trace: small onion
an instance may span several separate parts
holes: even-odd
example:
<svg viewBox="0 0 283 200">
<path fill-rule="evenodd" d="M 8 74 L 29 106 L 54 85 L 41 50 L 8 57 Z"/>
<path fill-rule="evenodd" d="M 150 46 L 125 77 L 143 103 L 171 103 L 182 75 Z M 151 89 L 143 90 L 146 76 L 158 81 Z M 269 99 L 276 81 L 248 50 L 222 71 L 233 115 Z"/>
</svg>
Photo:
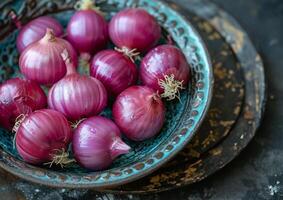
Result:
<svg viewBox="0 0 283 200">
<path fill-rule="evenodd" d="M 138 8 L 129 8 L 124 10 L 123 10 L 116 14 L 111 20 L 109 26 L 109 34 L 111 39 L 115 45 L 121 48 L 125 47 L 129 49 L 135 49 L 141 52 L 147 51 L 157 43 L 161 36 L 161 29 L 159 25 L 153 16 L 152 16 L 146 11 L 142 9 Z"/>
<path fill-rule="evenodd" d="M 48 96 L 48 103 L 49 107 L 62 113 L 69 119 L 73 121 L 99 114 L 107 105 L 107 92 L 105 88 L 101 82 L 95 78 L 84 75 L 81 75 L 76 72 L 73 64 L 68 56 L 68 52 L 65 50 L 62 54 L 66 63 L 68 69 L 67 74 L 65 77 L 55 84 L 53 86 L 50 90 Z"/>
<path fill-rule="evenodd" d="M 179 91 L 184 88 L 187 84 L 189 79 L 190 73 L 190 68 L 188 63 L 183 53 L 176 47 L 172 45 L 160 45 L 149 52 L 143 59 L 141 63 L 140 70 L 140 77 L 143 84 L 147 86 L 152 88 L 160 93 L 162 98 L 168 98 L 168 100 L 172 100 L 179 97 Z"/>
<path fill-rule="evenodd" d="M 39 40 L 45 35 L 47 27 L 53 30 L 56 37 L 60 37 L 64 34 L 63 28 L 59 22 L 53 18 L 48 16 L 43 16 L 35 19 L 31 21 L 23 27 L 17 27 L 20 28 L 20 31 L 17 38 L 17 47 L 19 52 L 22 53 L 25 48 L 31 44 Z"/>
<path fill-rule="evenodd" d="M 91 54 L 105 47 L 108 41 L 108 26 L 107 22 L 96 9 L 92 0 L 81 0 L 79 9 L 71 18 L 68 24 L 67 29 L 67 38 L 70 42 L 75 48 L 77 50 L 81 53 L 86 53 Z"/>
<path fill-rule="evenodd" d="M 80 165 L 86 168 L 93 170 L 101 170 L 107 168 L 112 162 L 116 158 L 120 155 L 128 153 L 130 147 L 121 140 L 121 135 L 120 131 L 116 125 L 110 120 L 103 117 L 97 116 L 88 119 L 82 122 L 75 130 L 73 138 L 72 146 L 75 158 Z"/>
<path fill-rule="evenodd" d="M 60 113 L 56 111 L 47 109 L 38 110 L 29 115 L 25 116 L 17 130 L 16 135 L 16 147 L 21 157 L 27 162 L 33 164 L 42 164 L 50 162 L 63 165 L 69 162 L 68 158 L 68 154 L 66 152 L 69 144 L 72 138 L 72 132 L 71 128 L 68 123 L 67 119 Z"/>
<path fill-rule="evenodd" d="M 45 107 L 47 103 L 46 97 L 44 91 L 34 82 L 29 80 L 25 80 L 18 78 L 14 78 L 7 81 L 0 86 L 0 124 L 5 128 L 11 130 L 15 122 L 16 118 L 23 114 L 27 114 L 34 110 L 41 109 Z"/>
<path fill-rule="evenodd" d="M 113 50 L 104 50 L 95 55 L 92 62 L 90 69 L 90 74 L 94 77 L 101 81 L 104 85 L 109 93 L 116 96 L 130 86 L 136 83 L 137 79 L 137 70 L 135 64 L 131 60 L 121 53 Z"/>
<path fill-rule="evenodd" d="M 20 57 L 19 64 L 21 71 L 27 79 L 33 80 L 40 84 L 53 84 L 62 78 L 66 73 L 66 66 L 61 56 L 62 50 L 67 49 L 74 63 L 77 63 L 77 54 L 73 48 L 66 40 L 56 37 L 51 29 L 47 29 L 45 36 L 40 40 L 28 46 L 23 52 Z"/>
<path fill-rule="evenodd" d="M 164 123 L 165 117 L 165 108 L 163 103 L 159 96 L 151 88 L 144 86 L 132 86 L 121 93 L 117 98 L 113 106 L 113 116 L 116 123 L 122 132 L 130 139 L 136 141 L 142 141 L 150 138 L 157 134 L 161 129 Z"/>
</svg>

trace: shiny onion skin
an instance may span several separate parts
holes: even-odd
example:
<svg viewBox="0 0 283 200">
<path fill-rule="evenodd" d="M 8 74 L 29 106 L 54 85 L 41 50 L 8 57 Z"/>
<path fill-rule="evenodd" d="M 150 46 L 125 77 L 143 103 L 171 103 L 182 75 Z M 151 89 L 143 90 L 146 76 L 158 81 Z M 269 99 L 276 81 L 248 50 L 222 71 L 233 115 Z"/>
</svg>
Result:
<svg viewBox="0 0 283 200">
<path fill-rule="evenodd" d="M 48 96 L 48 103 L 49 107 L 62 113 L 69 119 L 73 121 L 92 116 L 99 114 L 107 105 L 107 91 L 103 85 L 98 79 L 84 75 L 81 75 L 76 72 L 73 64 L 68 58 L 68 56 L 64 56 L 67 58 L 66 63 L 68 70 L 67 75 L 53 86 L 50 90 Z"/>
<path fill-rule="evenodd" d="M 130 86 L 135 84 L 137 81 L 137 72 L 136 65 L 128 58 L 123 54 L 114 50 L 104 50 L 95 55 L 92 61 L 90 68 L 90 75 L 96 78 L 102 82 L 108 91 L 111 95 L 116 96 Z"/>
<path fill-rule="evenodd" d="M 16 118 L 22 114 L 26 114 L 38 109 L 41 109 L 45 107 L 47 103 L 47 99 L 44 92 L 35 82 L 18 78 L 13 78 L 0 85 L 0 125 L 6 129 L 11 130 L 15 123 Z"/>
<path fill-rule="evenodd" d="M 124 10 L 123 10 L 116 14 L 111 20 L 109 26 L 109 34 L 111 39 L 115 45 L 121 48 L 126 47 L 129 49 L 136 49 L 140 52 L 144 52 L 148 50 L 152 47 L 157 43 L 161 36 L 161 29 L 155 18 L 146 11 L 142 9 L 138 8 L 129 8 Z"/>
<path fill-rule="evenodd" d="M 178 96 L 179 90 L 184 88 L 187 84 L 189 79 L 190 73 L 190 67 L 183 53 L 176 47 L 172 45 L 160 45 L 150 51 L 143 59 L 140 66 L 140 77 L 142 84 L 147 86 L 157 91 L 161 94 L 161 97 L 167 98 L 171 100 Z M 171 91 L 163 90 L 166 88 Z"/>
<path fill-rule="evenodd" d="M 55 19 L 51 17 L 47 16 L 43 16 L 35 19 L 31 21 L 27 24 L 21 28 L 17 38 L 17 48 L 20 53 L 22 53 L 25 48 L 31 44 L 39 40 L 45 35 L 47 27 L 53 30 L 56 37 L 60 37 L 64 34 L 63 28 L 59 22 Z"/>
<path fill-rule="evenodd" d="M 119 128 L 115 124 L 115 123 L 108 119 L 100 116 L 96 116 L 83 121 L 75 130 L 73 138 L 72 145 L 74 156 L 77 162 L 82 166 L 88 169 L 93 170 L 101 170 L 107 168 L 112 162 L 116 158 L 120 155 L 128 153 L 131 148 L 121 140 L 121 134 Z"/>
<path fill-rule="evenodd" d="M 68 24 L 67 29 L 67 38 L 70 42 L 75 48 L 75 49 L 81 53 L 86 53 L 91 54 L 103 48 L 107 45 L 109 37 L 108 34 L 108 23 L 96 9 L 93 2 L 88 0 L 81 0 L 80 4 L 81 4 L 80 10 L 76 11 L 74 15 L 71 18 Z"/>
<path fill-rule="evenodd" d="M 49 85 L 53 84 L 63 78 L 66 73 L 66 66 L 61 56 L 62 50 L 67 49 L 73 62 L 77 64 L 77 53 L 73 48 L 70 43 L 63 39 L 56 37 L 51 29 L 47 29 L 46 33 L 44 37 L 38 41 L 28 46 L 23 52 L 20 57 L 19 63 L 20 69 L 23 75 L 28 79 L 33 80 L 40 84 L 44 84 Z"/>
<path fill-rule="evenodd" d="M 136 141 L 142 141 L 150 138 L 157 134 L 161 129 L 164 123 L 165 119 L 165 108 L 163 103 L 160 97 L 151 88 L 144 86 L 132 86 L 121 93 L 117 98 L 113 106 L 113 112 L 112 110 L 114 120 L 122 132 L 130 139 Z"/>
<path fill-rule="evenodd" d="M 58 153 L 63 150 L 67 151 L 68 146 L 71 141 L 72 137 L 72 131 L 70 126 L 66 118 L 60 113 L 56 111 L 48 109 L 44 109 L 42 110 L 38 110 L 29 115 L 24 118 L 17 131 L 16 136 L 16 146 L 17 150 L 20 155 L 26 162 L 37 165 L 46 163 L 51 162 Z"/>
</svg>

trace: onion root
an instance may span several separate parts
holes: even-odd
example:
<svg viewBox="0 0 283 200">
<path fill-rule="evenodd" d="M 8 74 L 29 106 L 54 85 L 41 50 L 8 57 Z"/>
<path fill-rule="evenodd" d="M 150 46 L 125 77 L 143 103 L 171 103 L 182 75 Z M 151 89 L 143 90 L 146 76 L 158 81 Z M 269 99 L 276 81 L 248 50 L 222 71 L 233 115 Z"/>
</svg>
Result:
<svg viewBox="0 0 283 200">
<path fill-rule="evenodd" d="M 175 80 L 174 74 L 170 74 L 172 75 L 164 75 L 164 79 L 160 79 L 159 78 L 158 83 L 163 90 L 164 88 L 164 92 L 161 95 L 162 98 L 167 98 L 168 101 L 174 100 L 176 97 L 180 102 L 180 90 L 185 89 L 183 86 L 183 80 L 181 81 Z"/>
<path fill-rule="evenodd" d="M 58 165 L 60 165 L 61 168 L 63 168 L 71 163 L 76 162 L 75 159 L 70 159 L 69 157 L 69 153 L 64 150 L 66 149 L 60 149 L 62 150 L 57 150 L 56 154 L 53 155 L 53 160 L 49 162 L 43 164 L 45 165 L 49 165 L 50 169 L 51 168 L 53 164 Z"/>
</svg>

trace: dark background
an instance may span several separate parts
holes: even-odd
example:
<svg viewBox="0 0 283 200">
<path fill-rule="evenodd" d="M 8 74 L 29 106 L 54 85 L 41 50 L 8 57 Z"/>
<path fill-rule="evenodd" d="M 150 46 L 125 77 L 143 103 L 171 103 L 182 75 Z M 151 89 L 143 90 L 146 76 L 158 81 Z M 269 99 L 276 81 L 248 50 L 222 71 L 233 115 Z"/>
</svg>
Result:
<svg viewBox="0 0 283 200">
<path fill-rule="evenodd" d="M 85 190 L 77 191 L 69 191 L 66 199 L 84 199 L 91 200 L 95 199 L 104 200 L 108 199 L 159 200 L 200 200 L 204 199 L 213 200 L 242 200 L 283 199 L 283 92 L 283 0 L 209 0 L 220 6 L 234 17 L 243 27 L 248 33 L 250 37 L 264 61 L 268 87 L 268 100 L 264 119 L 255 137 L 245 150 L 232 162 L 222 170 L 202 182 L 176 190 L 143 196 L 128 195 L 120 197 L 116 197 L 112 195 L 103 196 L 92 193 Z M 59 200 L 63 199 L 61 194 L 65 193 L 65 189 L 60 190 L 42 189 L 36 186 L 31 186 L 25 181 L 16 182 L 12 185 L 6 180 L 5 175 L 0 177 L 0 200 L 29 199 L 33 200 L 38 199 L 42 200 L 46 199 Z M 178 2 L 186 3 L 186 0 L 179 0 Z"/>
</svg>

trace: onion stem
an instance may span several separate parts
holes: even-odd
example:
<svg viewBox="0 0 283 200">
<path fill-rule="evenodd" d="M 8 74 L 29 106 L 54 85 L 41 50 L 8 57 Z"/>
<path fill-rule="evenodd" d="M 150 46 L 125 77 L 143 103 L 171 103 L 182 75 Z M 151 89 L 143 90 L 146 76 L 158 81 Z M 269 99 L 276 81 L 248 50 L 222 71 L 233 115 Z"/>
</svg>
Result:
<svg viewBox="0 0 283 200">
<path fill-rule="evenodd" d="M 85 120 L 87 119 L 85 118 L 78 120 L 75 122 L 74 123 L 70 122 L 71 124 L 71 128 L 74 129 L 75 129 Z"/>
<path fill-rule="evenodd" d="M 62 150 L 57 150 L 56 154 L 52 155 L 53 156 L 53 160 L 49 162 L 43 164 L 45 165 L 49 165 L 50 169 L 51 168 L 53 164 L 58 165 L 60 165 L 61 168 L 63 168 L 67 165 L 71 163 L 76 162 L 75 159 L 70 159 L 69 157 L 69 153 L 64 150 L 66 149 L 60 149 Z"/>
<path fill-rule="evenodd" d="M 134 63 L 135 61 L 135 59 L 139 59 L 140 52 L 137 52 L 137 49 L 135 48 L 131 50 L 126 47 L 119 48 L 115 47 L 114 49 L 118 52 L 122 53 L 126 56 Z"/>
<path fill-rule="evenodd" d="M 169 75 L 171 76 L 165 75 L 164 76 L 164 81 L 163 79 L 159 79 L 158 82 L 161 88 L 165 90 L 164 91 L 161 95 L 162 98 L 167 98 L 168 101 L 174 100 L 176 97 L 180 102 L 180 90 L 185 89 L 183 86 L 183 81 L 181 81 L 175 80 L 174 74 Z"/>
<path fill-rule="evenodd" d="M 100 14 L 100 15 L 104 15 L 104 14 L 100 9 L 100 7 L 96 6 L 96 1 L 94 0 L 81 0 L 77 2 L 74 7 L 77 10 L 93 10 Z"/>
<path fill-rule="evenodd" d="M 62 53 L 61 52 L 61 56 L 66 65 L 67 69 L 67 71 L 66 75 L 77 73 L 74 65 L 72 61 L 71 60 L 69 52 L 68 53 L 67 49 L 64 49 Z"/>
<path fill-rule="evenodd" d="M 52 29 L 48 28 L 46 29 L 46 33 L 44 37 L 43 38 L 44 41 L 53 42 L 57 41 L 56 40 L 56 36 L 54 35 L 54 31 Z"/>
</svg>

